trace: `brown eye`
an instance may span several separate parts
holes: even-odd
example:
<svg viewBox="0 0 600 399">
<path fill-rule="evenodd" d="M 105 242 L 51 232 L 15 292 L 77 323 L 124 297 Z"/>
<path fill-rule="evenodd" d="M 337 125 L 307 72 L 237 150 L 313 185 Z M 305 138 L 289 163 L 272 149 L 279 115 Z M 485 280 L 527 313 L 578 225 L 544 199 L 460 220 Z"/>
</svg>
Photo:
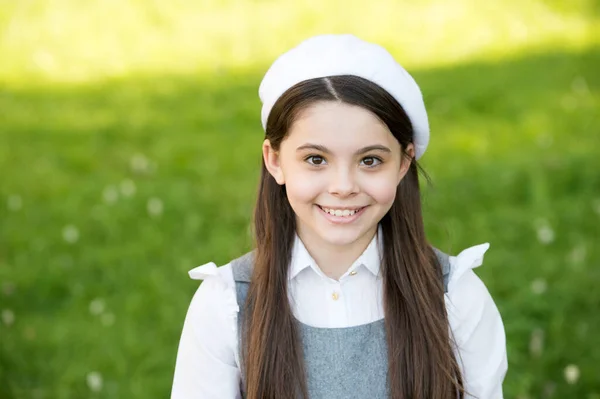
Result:
<svg viewBox="0 0 600 399">
<path fill-rule="evenodd" d="M 320 156 L 314 155 L 306 158 L 306 160 L 312 160 L 310 163 L 314 165 L 322 165 L 324 162 L 324 158 Z"/>
<path fill-rule="evenodd" d="M 364 158 L 363 159 L 363 163 L 368 167 L 372 167 L 376 166 L 383 161 L 376 157 L 366 157 Z"/>
</svg>

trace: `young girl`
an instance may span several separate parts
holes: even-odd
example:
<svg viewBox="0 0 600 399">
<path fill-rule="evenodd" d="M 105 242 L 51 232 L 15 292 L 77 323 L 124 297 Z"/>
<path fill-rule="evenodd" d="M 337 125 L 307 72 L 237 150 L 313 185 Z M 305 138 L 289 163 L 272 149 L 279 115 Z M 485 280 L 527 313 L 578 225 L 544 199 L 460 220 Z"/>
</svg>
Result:
<svg viewBox="0 0 600 399">
<path fill-rule="evenodd" d="M 505 336 L 501 317 L 487 289 L 472 270 L 481 264 L 489 243 L 474 246 L 453 257 L 442 253 L 427 241 L 422 220 L 417 161 L 424 153 L 429 140 L 428 120 L 419 86 L 384 48 L 349 35 L 321 35 L 306 40 L 277 59 L 265 75 L 259 89 L 265 133 L 262 171 L 254 217 L 255 250 L 221 267 L 209 263 L 189 271 L 193 279 L 204 280 L 191 302 L 181 336 L 172 391 L 173 399 L 402 398 L 409 399 L 475 398 L 502 399 L 502 384 L 507 368 Z"/>
</svg>

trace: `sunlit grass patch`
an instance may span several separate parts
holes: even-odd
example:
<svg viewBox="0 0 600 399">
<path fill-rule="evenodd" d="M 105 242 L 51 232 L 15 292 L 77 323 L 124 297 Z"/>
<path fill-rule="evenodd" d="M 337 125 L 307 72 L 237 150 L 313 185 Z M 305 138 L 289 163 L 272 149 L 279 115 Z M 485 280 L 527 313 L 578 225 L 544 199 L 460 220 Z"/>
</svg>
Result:
<svg viewBox="0 0 600 399">
<path fill-rule="evenodd" d="M 284 50 L 310 35 L 322 33 L 352 33 L 387 46 L 404 65 L 418 67 L 460 63 L 472 58 L 499 59 L 535 49 L 589 47 L 600 42 L 599 26 L 600 18 L 593 1 L 580 1 L 567 8 L 541 1 L 506 1 L 476 2 L 468 0 L 446 1 L 377 1 L 370 3 L 354 0 L 278 2 L 270 1 L 242 1 L 200 2 L 185 0 L 168 2 L 122 1 L 92 1 L 56 0 L 51 2 L 38 0 L 26 2 L 5 2 L 0 5 L 0 55 L 0 79 L 26 84 L 32 80 L 89 81 L 114 76 L 128 76 L 142 72 L 173 72 L 198 73 L 225 67 L 245 68 L 270 62 Z"/>
</svg>

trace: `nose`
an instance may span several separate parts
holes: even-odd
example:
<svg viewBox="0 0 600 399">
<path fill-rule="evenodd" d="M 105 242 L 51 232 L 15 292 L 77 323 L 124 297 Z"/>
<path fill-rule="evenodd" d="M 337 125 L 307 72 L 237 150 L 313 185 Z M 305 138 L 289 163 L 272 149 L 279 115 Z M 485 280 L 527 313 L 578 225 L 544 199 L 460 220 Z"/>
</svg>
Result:
<svg viewBox="0 0 600 399">
<path fill-rule="evenodd" d="M 346 168 L 337 168 L 332 174 L 330 181 L 329 190 L 330 194 L 335 195 L 342 197 L 346 197 L 354 194 L 358 192 L 358 185 L 356 177 L 353 171 Z"/>
</svg>

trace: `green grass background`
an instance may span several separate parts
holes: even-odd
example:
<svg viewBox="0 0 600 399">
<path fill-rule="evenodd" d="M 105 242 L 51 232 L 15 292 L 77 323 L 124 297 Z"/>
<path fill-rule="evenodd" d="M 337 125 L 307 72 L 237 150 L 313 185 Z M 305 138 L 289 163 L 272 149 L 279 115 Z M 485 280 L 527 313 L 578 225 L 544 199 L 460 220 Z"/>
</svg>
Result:
<svg viewBox="0 0 600 399">
<path fill-rule="evenodd" d="M 257 89 L 263 74 L 277 55 L 313 33 L 350 32 L 385 45 L 421 84 L 431 121 L 432 141 L 422 163 L 434 182 L 424 189 L 424 211 L 428 236 L 436 246 L 452 253 L 483 242 L 492 243 L 479 273 L 491 292 L 503 316 L 508 340 L 509 370 L 504 386 L 505 398 L 600 398 L 600 290 L 600 139 L 600 3 L 591 0 L 419 1 L 150 1 L 0 0 L 0 398 L 168 398 L 179 336 L 187 307 L 198 282 L 188 280 L 187 270 L 212 260 L 221 265 L 250 249 L 249 225 L 256 190 L 262 137 Z"/>
</svg>

